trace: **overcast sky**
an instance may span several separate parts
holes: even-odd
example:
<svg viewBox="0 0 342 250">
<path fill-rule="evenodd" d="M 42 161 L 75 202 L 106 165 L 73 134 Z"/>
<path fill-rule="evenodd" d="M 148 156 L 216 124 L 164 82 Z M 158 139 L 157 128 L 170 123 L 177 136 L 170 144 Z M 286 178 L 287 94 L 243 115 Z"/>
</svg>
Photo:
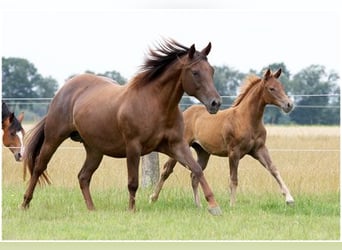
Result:
<svg viewBox="0 0 342 250">
<path fill-rule="evenodd" d="M 11 0 L 10 8 L 7 5 L 1 16 L 2 25 L 2 56 L 25 58 L 32 62 L 43 76 L 51 76 L 61 84 L 70 75 L 90 70 L 100 73 L 111 70 L 116 70 L 129 79 L 136 73 L 143 61 L 147 49 L 165 37 L 170 37 L 189 47 L 194 43 L 197 49 L 201 50 L 211 40 L 212 50 L 208 57 L 211 64 L 219 66 L 226 65 L 243 72 L 253 69 L 259 71 L 265 66 L 277 62 L 283 62 L 293 74 L 312 64 L 324 65 L 329 70 L 340 71 L 341 21 L 338 13 L 325 8 L 306 9 L 302 7 L 297 9 L 281 8 L 246 8 L 242 7 L 211 9 L 201 1 L 199 7 L 206 7 L 206 10 L 182 9 L 151 9 L 142 9 L 126 8 L 118 10 L 112 6 L 107 8 L 107 5 L 94 5 L 98 7 L 79 8 L 72 5 L 68 7 L 55 6 L 42 8 L 34 5 L 30 7 L 13 5 L 16 0 Z"/>
</svg>

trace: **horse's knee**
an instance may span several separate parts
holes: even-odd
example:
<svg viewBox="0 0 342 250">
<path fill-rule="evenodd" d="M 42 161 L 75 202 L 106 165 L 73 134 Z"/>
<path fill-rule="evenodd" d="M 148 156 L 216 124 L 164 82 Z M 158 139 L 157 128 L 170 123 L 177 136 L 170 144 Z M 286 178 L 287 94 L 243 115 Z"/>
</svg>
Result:
<svg viewBox="0 0 342 250">
<path fill-rule="evenodd" d="M 200 166 L 198 167 L 192 168 L 191 171 L 191 175 L 192 179 L 196 179 L 198 180 L 204 175 L 203 172 L 202 168 Z"/>
<path fill-rule="evenodd" d="M 129 183 L 128 185 L 128 189 L 130 193 L 130 194 L 135 195 L 135 194 L 137 190 L 139 185 L 137 184 L 139 183 Z"/>
</svg>

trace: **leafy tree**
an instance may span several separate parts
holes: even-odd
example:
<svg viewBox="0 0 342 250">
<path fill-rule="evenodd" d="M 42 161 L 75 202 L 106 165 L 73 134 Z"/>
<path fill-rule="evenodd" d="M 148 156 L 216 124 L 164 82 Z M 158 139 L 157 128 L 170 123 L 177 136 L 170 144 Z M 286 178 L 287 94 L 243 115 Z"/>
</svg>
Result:
<svg viewBox="0 0 342 250">
<path fill-rule="evenodd" d="M 223 108 L 225 108 L 230 107 L 233 102 L 235 99 L 235 97 L 238 93 L 238 89 L 246 75 L 225 65 L 221 66 L 214 66 L 215 71 L 214 76 L 214 83 L 216 88 L 221 96 L 231 96 L 223 99 L 223 105 L 222 103 Z"/>
<path fill-rule="evenodd" d="M 2 94 L 3 98 L 27 98 L 48 97 L 52 97 L 55 93 L 58 87 L 57 81 L 51 77 L 45 78 L 40 75 L 34 65 L 27 60 L 22 58 L 12 58 L 14 57 L 6 58 L 2 57 Z"/>
<path fill-rule="evenodd" d="M 126 83 L 127 83 L 127 79 L 123 77 L 120 73 L 114 70 L 110 71 L 106 71 L 105 73 L 101 74 L 101 73 L 97 75 L 99 75 L 104 76 L 110 78 L 114 80 L 118 83 L 122 85 Z"/>
<path fill-rule="evenodd" d="M 339 87 L 337 83 L 339 76 L 334 72 L 327 73 L 324 66 L 320 65 L 312 65 L 295 74 L 291 83 L 293 92 L 294 93 L 304 95 L 324 95 L 322 96 L 296 96 L 295 102 L 298 107 L 290 115 L 292 120 L 299 124 L 339 124 L 340 117 L 338 109 L 323 108 L 332 104 L 333 103 L 339 105 L 339 100 L 334 100 L 328 95 L 339 93 Z M 316 108 L 305 108 L 310 106 Z"/>
<path fill-rule="evenodd" d="M 120 73 L 114 70 L 110 71 L 107 71 L 103 73 L 94 73 L 96 72 L 89 70 L 87 70 L 83 73 L 87 73 L 102 76 L 107 77 L 112 79 L 121 85 L 123 85 L 127 83 L 127 79 L 123 77 Z M 69 79 L 77 75 L 74 74 L 72 75 L 71 75 L 66 79 Z"/>
</svg>

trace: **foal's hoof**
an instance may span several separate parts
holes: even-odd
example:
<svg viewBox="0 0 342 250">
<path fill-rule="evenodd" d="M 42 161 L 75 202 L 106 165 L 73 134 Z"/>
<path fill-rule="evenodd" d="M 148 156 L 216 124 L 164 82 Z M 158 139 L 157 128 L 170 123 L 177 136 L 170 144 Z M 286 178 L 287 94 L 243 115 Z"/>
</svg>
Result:
<svg viewBox="0 0 342 250">
<path fill-rule="evenodd" d="M 286 204 L 289 206 L 294 206 L 295 204 L 294 200 L 288 200 L 290 201 L 286 201 Z"/>
<path fill-rule="evenodd" d="M 216 207 L 208 208 L 209 213 L 210 213 L 214 216 L 218 216 L 222 215 L 222 212 L 219 206 Z"/>
<path fill-rule="evenodd" d="M 150 204 L 156 202 L 157 201 L 157 197 L 153 194 L 151 196 L 150 194 L 149 201 Z"/>
</svg>

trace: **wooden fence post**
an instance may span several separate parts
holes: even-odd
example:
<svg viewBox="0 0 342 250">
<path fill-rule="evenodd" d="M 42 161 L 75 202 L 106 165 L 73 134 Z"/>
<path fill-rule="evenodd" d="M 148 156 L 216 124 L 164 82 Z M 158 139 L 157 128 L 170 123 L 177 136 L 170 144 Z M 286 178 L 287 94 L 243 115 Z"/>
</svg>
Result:
<svg viewBox="0 0 342 250">
<path fill-rule="evenodd" d="M 141 184 L 142 188 L 151 187 L 155 185 L 159 179 L 159 173 L 160 175 L 159 166 L 159 157 L 158 152 L 150 152 L 152 153 L 143 156 L 142 159 L 142 177 Z"/>
</svg>

